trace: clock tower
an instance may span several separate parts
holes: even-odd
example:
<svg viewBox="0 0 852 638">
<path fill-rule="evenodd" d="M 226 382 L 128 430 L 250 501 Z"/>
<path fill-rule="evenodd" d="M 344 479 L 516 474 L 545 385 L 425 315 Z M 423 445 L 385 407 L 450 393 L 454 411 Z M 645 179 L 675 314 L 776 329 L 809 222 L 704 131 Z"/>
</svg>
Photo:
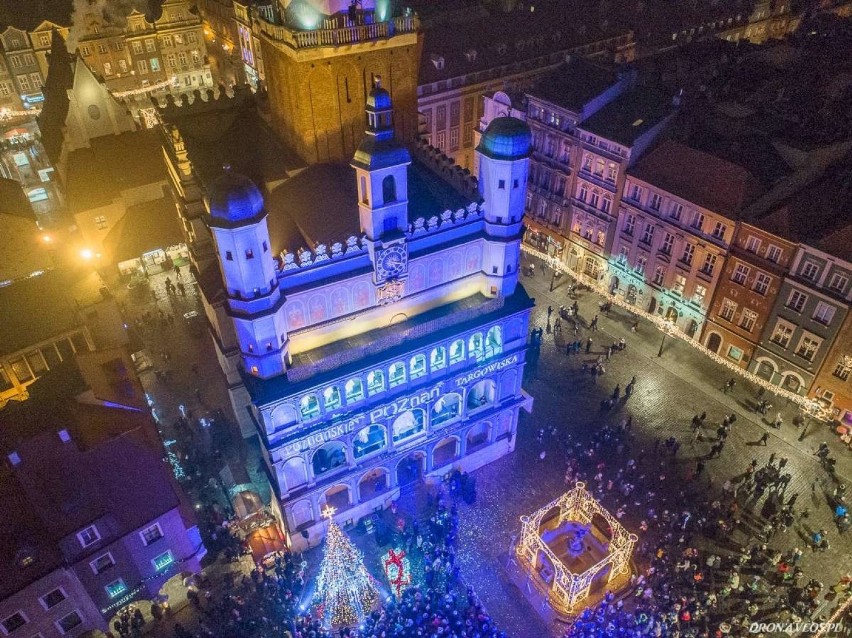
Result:
<svg viewBox="0 0 852 638">
<path fill-rule="evenodd" d="M 407 149 L 395 139 L 393 124 L 393 107 L 389 93 L 381 87 L 381 78 L 377 76 L 367 101 L 366 112 L 367 125 L 365 137 L 355 153 L 351 163 L 356 172 L 359 206 L 360 228 L 365 235 L 369 253 L 374 267 L 374 281 L 378 285 L 394 282 L 393 296 L 400 296 L 407 270 L 408 256 L 405 232 L 408 225 L 407 168 L 412 161 Z"/>
</svg>

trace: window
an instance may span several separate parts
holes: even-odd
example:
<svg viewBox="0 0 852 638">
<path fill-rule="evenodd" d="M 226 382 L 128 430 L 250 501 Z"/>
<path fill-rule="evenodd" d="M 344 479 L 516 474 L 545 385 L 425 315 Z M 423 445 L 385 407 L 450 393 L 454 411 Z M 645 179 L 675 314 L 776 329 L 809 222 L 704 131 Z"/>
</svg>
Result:
<svg viewBox="0 0 852 638">
<path fill-rule="evenodd" d="M 245 255 L 246 259 L 253 259 L 254 256 L 253 251 L 251 248 L 245 250 Z"/>
<path fill-rule="evenodd" d="M 146 39 L 145 42 L 145 47 L 147 52 L 154 52 L 156 49 L 156 45 L 154 39 Z"/>
<path fill-rule="evenodd" d="M 647 257 L 641 256 L 637 258 L 634 268 L 634 271 L 638 274 L 644 274 L 647 263 Z"/>
<path fill-rule="evenodd" d="M 233 255 L 231 251 L 226 251 L 226 256 L 225 254 L 226 260 L 231 261 L 233 260 Z"/>
<path fill-rule="evenodd" d="M 691 265 L 693 260 L 695 249 L 695 245 L 687 243 L 684 248 L 683 253 L 681 257 L 681 261 L 687 265 Z"/>
<path fill-rule="evenodd" d="M 176 45 L 180 45 L 184 44 L 183 34 L 175 34 L 174 39 Z"/>
<path fill-rule="evenodd" d="M 802 338 L 796 351 L 797 355 L 809 361 L 813 361 L 816 352 L 820 345 L 820 341 L 810 336 L 805 335 Z"/>
<path fill-rule="evenodd" d="M 190 53 L 191 60 L 194 65 L 196 65 L 200 62 L 201 58 L 200 53 L 197 49 L 193 49 Z"/>
<path fill-rule="evenodd" d="M 757 274 L 756 279 L 755 277 L 754 291 L 759 294 L 764 295 L 767 293 L 771 280 L 770 276 L 762 272 Z"/>
<path fill-rule="evenodd" d="M 439 346 L 434 348 L 430 354 L 430 366 L 433 371 L 441 369 L 446 366 L 446 348 Z"/>
<path fill-rule="evenodd" d="M 145 60 L 138 60 L 137 63 L 137 69 L 139 73 L 143 75 L 148 73 L 147 61 Z"/>
<path fill-rule="evenodd" d="M 446 128 L 446 105 L 439 105 L 436 109 L 436 127 L 439 131 Z"/>
<path fill-rule="evenodd" d="M 87 547 L 97 542 L 101 537 L 95 525 L 93 525 L 86 528 L 77 534 L 77 537 L 82 547 Z"/>
<path fill-rule="evenodd" d="M 172 37 L 170 36 L 164 36 L 162 39 L 162 46 L 165 47 L 172 47 L 173 45 Z"/>
<path fill-rule="evenodd" d="M 655 229 L 654 225 L 648 222 L 645 226 L 644 232 L 640 242 L 650 245 L 652 243 Z"/>
<path fill-rule="evenodd" d="M 683 295 L 685 289 L 686 283 L 686 277 L 680 274 L 676 274 L 674 280 L 674 284 L 672 290 L 673 293 L 679 295 Z"/>
<path fill-rule="evenodd" d="M 735 268 L 732 276 L 732 280 L 737 283 L 741 285 L 745 285 L 748 276 L 750 271 L 750 268 L 744 264 L 738 263 Z"/>
<path fill-rule="evenodd" d="M 0 97 L 8 96 L 12 94 L 12 90 L 11 85 L 7 82 L 0 82 Z"/>
<path fill-rule="evenodd" d="M 807 295 L 798 290 L 793 290 L 788 299 L 786 307 L 797 312 L 801 312 L 808 298 Z"/>
<path fill-rule="evenodd" d="M 852 361 L 848 361 L 848 358 L 838 362 L 833 372 L 833 375 L 838 378 L 845 381 L 849 379 L 850 373 L 852 370 Z"/>
<path fill-rule="evenodd" d="M 746 241 L 745 250 L 751 253 L 757 254 L 759 250 L 762 241 L 758 238 L 753 236 L 749 236 Z"/>
<path fill-rule="evenodd" d="M 103 66 L 104 71 L 104 75 L 111 75 L 112 73 L 112 66 L 110 62 L 105 62 Z"/>
<path fill-rule="evenodd" d="M 696 211 L 694 214 L 691 225 L 694 229 L 701 231 L 702 229 L 705 217 L 703 213 Z"/>
<path fill-rule="evenodd" d="M 40 74 L 36 73 L 31 73 L 29 76 L 32 85 L 34 89 L 42 88 L 43 84 Z"/>
<path fill-rule="evenodd" d="M 628 235 L 633 235 L 635 224 L 635 215 L 626 215 L 625 220 L 623 228 L 623 232 Z"/>
<path fill-rule="evenodd" d="M 26 624 L 29 621 L 21 610 L 2 620 L 2 625 L 6 634 L 10 634 Z"/>
<path fill-rule="evenodd" d="M 406 372 L 405 365 L 401 362 L 396 362 L 389 367 L 389 387 L 393 388 L 406 382 Z"/>
<path fill-rule="evenodd" d="M 412 357 L 409 364 L 410 370 L 410 378 L 415 379 L 424 376 L 426 373 L 426 359 L 425 355 L 419 354 Z"/>
<path fill-rule="evenodd" d="M 587 201 L 588 195 L 588 189 L 585 184 L 581 184 L 578 191 L 578 199 L 583 202 Z"/>
<path fill-rule="evenodd" d="M 126 73 L 128 69 L 126 60 L 122 59 L 119 59 L 118 63 L 119 67 L 119 71 L 122 73 Z"/>
<path fill-rule="evenodd" d="M 700 271 L 709 276 L 712 276 L 717 259 L 717 256 L 714 254 L 707 254 L 704 263 Z"/>
<path fill-rule="evenodd" d="M 354 378 L 347 381 L 345 385 L 345 391 L 347 404 L 358 401 L 364 398 L 362 379 Z"/>
<path fill-rule="evenodd" d="M 178 55 L 178 61 L 180 65 L 185 66 L 187 65 L 187 57 L 185 52 L 179 52 Z"/>
<path fill-rule="evenodd" d="M 454 127 L 450 129 L 450 150 L 453 151 L 458 150 L 459 146 L 459 127 Z"/>
<path fill-rule="evenodd" d="M 357 433 L 353 441 L 353 455 L 356 459 L 381 449 L 386 445 L 386 439 L 385 428 L 376 424 L 372 424 L 362 429 Z"/>
<path fill-rule="evenodd" d="M 742 358 L 744 353 L 743 353 L 742 349 L 732 345 L 729 348 L 727 355 L 730 358 L 736 361 L 740 361 Z"/>
<path fill-rule="evenodd" d="M 476 357 L 477 359 L 481 359 L 484 354 L 484 345 L 482 335 L 481 333 L 476 333 L 470 336 L 468 344 L 468 356 Z"/>
<path fill-rule="evenodd" d="M 719 313 L 719 317 L 727 321 L 733 321 L 734 316 L 736 312 L 737 307 L 736 303 L 729 299 L 725 298 L 720 309 Z"/>
<path fill-rule="evenodd" d="M 47 610 L 52 608 L 66 599 L 66 595 L 61 588 L 57 588 L 40 598 L 42 606 Z"/>
<path fill-rule="evenodd" d="M 450 106 L 450 127 L 457 127 L 460 123 L 460 101 L 453 101 Z"/>
<path fill-rule="evenodd" d="M 801 276 L 812 281 L 817 280 L 820 270 L 819 265 L 814 262 L 810 261 L 806 261 L 802 267 L 801 272 Z"/>
<path fill-rule="evenodd" d="M 105 589 L 110 598 L 115 598 L 128 590 L 127 586 L 123 580 L 120 578 L 106 585 Z"/>
<path fill-rule="evenodd" d="M 160 64 L 158 58 L 152 58 L 149 60 L 150 64 L 150 68 L 152 72 L 156 72 L 160 70 Z"/>
<path fill-rule="evenodd" d="M 777 345 L 783 348 L 788 346 L 793 333 L 793 326 L 779 320 L 776 325 L 770 340 Z"/>
<path fill-rule="evenodd" d="M 98 47 L 98 52 L 102 54 L 106 54 L 108 51 L 107 45 L 103 44 L 98 44 L 97 49 Z"/>
<path fill-rule="evenodd" d="M 300 401 L 300 411 L 303 419 L 310 419 L 319 415 L 320 409 L 319 401 L 316 395 L 310 394 L 302 397 Z"/>
<path fill-rule="evenodd" d="M 75 610 L 54 623 L 63 634 L 66 634 L 82 624 L 82 619 L 79 613 Z"/>
<path fill-rule="evenodd" d="M 197 43 L 197 37 L 195 33 L 191 32 L 187 34 L 187 41 L 189 44 L 193 44 Z"/>
<path fill-rule="evenodd" d="M 716 222 L 716 223 L 712 232 L 713 236 L 719 239 L 723 239 L 727 229 L 727 226 L 721 222 Z"/>
<path fill-rule="evenodd" d="M 454 364 L 464 360 L 465 358 L 465 349 L 463 340 L 459 339 L 459 340 L 454 341 L 450 348 L 450 365 Z"/>
<path fill-rule="evenodd" d="M 836 273 L 832 275 L 832 276 L 828 285 L 828 288 L 837 292 L 842 293 L 844 292 L 848 284 L 849 280 L 847 276 L 841 273 Z"/>
<path fill-rule="evenodd" d="M 768 245 L 766 252 L 766 259 L 774 263 L 778 263 L 780 260 L 782 252 L 778 246 L 772 245 Z"/>
<path fill-rule="evenodd" d="M 830 324 L 835 313 L 835 307 L 822 301 L 819 301 L 813 315 L 814 320 L 826 326 Z"/>
<path fill-rule="evenodd" d="M 605 163 L 603 159 L 597 159 L 595 162 L 594 175 L 601 177 L 604 175 Z"/>
<path fill-rule="evenodd" d="M 339 389 L 337 386 L 330 386 L 325 389 L 323 393 L 324 405 L 326 410 L 333 410 L 341 406 L 341 397 Z"/>
<path fill-rule="evenodd" d="M 704 301 L 706 297 L 707 289 L 706 287 L 700 284 L 696 284 L 693 294 L 693 302 L 699 305 L 699 306 L 703 305 Z"/>
<path fill-rule="evenodd" d="M 674 236 L 670 233 L 666 232 L 661 246 L 660 247 L 660 252 L 666 255 L 671 255 L 674 240 Z"/>
<path fill-rule="evenodd" d="M 156 571 L 161 571 L 165 569 L 174 563 L 174 558 L 172 552 L 169 550 L 151 560 L 152 564 Z"/>
<path fill-rule="evenodd" d="M 662 196 L 657 193 L 652 193 L 651 197 L 649 201 L 649 206 L 652 210 L 659 211 L 662 203 Z"/>
<path fill-rule="evenodd" d="M 395 442 L 409 438 L 424 431 L 425 429 L 425 411 L 421 409 L 415 409 L 404 412 L 395 419 L 392 425 L 392 437 Z"/>
<path fill-rule="evenodd" d="M 637 202 L 641 200 L 642 190 L 640 186 L 633 184 L 630 189 L 629 195 L 629 199 Z"/>
<path fill-rule="evenodd" d="M 431 414 L 431 425 L 436 426 L 444 423 L 459 416 L 461 412 L 462 403 L 460 395 L 456 393 L 449 393 L 439 398 L 432 407 Z"/>
<path fill-rule="evenodd" d="M 134 41 L 132 44 L 132 49 L 134 54 L 141 55 L 143 52 L 143 46 L 141 41 Z"/>
<path fill-rule="evenodd" d="M 163 538 L 163 534 L 159 524 L 155 523 L 144 530 L 140 532 L 140 536 L 145 546 L 148 546 Z M 314 397 L 315 401 L 316 397 Z"/>
<path fill-rule="evenodd" d="M 499 180 L 498 181 L 498 189 L 503 190 L 505 190 L 506 186 L 506 184 L 505 180 L 501 179 Z"/>
<path fill-rule="evenodd" d="M 22 66 L 19 56 L 11 56 L 10 58 L 11 64 L 13 68 L 19 68 Z M 84 55 L 88 55 L 88 48 L 84 46 Z"/>
<path fill-rule="evenodd" d="M 601 209 L 605 213 L 609 213 L 611 209 L 612 203 L 612 198 L 608 195 L 604 195 L 602 202 Z"/>
<path fill-rule="evenodd" d="M 673 201 L 669 214 L 672 219 L 676 221 L 680 221 L 682 216 L 683 210 L 683 205 L 679 203 Z"/>
<path fill-rule="evenodd" d="M 658 286 L 662 286 L 664 282 L 665 272 L 665 268 L 662 266 L 656 266 L 655 273 L 653 279 L 653 283 Z"/>
<path fill-rule="evenodd" d="M 171 53 L 170 53 L 168 54 L 167 55 L 167 66 L 172 69 L 176 68 L 177 64 L 176 58 L 175 54 Z"/>
<path fill-rule="evenodd" d="M 615 163 L 610 162 L 607 167 L 607 171 L 606 180 L 613 183 L 617 180 L 618 168 Z"/>
<path fill-rule="evenodd" d="M 740 327 L 748 332 L 752 332 L 756 322 L 758 315 L 756 312 L 746 309 L 744 309 L 740 320 Z"/>
<path fill-rule="evenodd" d="M 105 553 L 89 563 L 92 570 L 95 574 L 99 574 L 105 571 L 115 565 L 115 561 L 110 553 Z"/>
<path fill-rule="evenodd" d="M 445 150 L 446 146 L 446 131 L 438 131 L 436 137 L 436 147 L 441 150 Z"/>
<path fill-rule="evenodd" d="M 367 379 L 369 396 L 372 396 L 380 392 L 384 391 L 385 387 L 384 374 L 382 371 L 377 370 L 369 372 Z"/>
<path fill-rule="evenodd" d="M 590 198 L 589 202 L 592 207 L 597 208 L 599 207 L 600 195 L 597 191 L 593 191 Z"/>
<path fill-rule="evenodd" d="M 25 75 L 18 75 L 17 78 L 19 86 L 22 91 L 27 91 L 31 89 L 30 85 L 29 78 Z"/>
<path fill-rule="evenodd" d="M 105 216 L 101 215 L 95 217 L 94 220 L 97 229 L 102 230 L 107 229 L 107 221 Z"/>
</svg>

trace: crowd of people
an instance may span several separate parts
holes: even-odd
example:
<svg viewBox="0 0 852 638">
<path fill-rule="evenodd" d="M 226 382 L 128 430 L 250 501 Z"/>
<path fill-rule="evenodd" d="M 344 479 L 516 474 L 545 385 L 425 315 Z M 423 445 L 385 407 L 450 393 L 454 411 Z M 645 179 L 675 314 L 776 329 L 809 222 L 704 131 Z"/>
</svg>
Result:
<svg viewBox="0 0 852 638">
<path fill-rule="evenodd" d="M 821 581 L 806 578 L 800 564 L 806 554 L 799 546 L 780 547 L 774 541 L 776 534 L 796 524 L 807 538 L 809 510 L 797 508 L 798 493 L 791 490 L 787 459 L 772 453 L 741 468 L 719 486 L 703 475 L 704 461 L 714 457 L 713 446 L 691 471 L 688 464 L 674 464 L 681 443 L 674 437 L 643 450 L 632 438 L 629 415 L 618 423 L 601 427 L 587 443 L 567 439 L 566 484 L 583 479 L 601 502 L 632 528 L 642 531 L 635 558 L 642 574 L 632 574 L 629 589 L 616 597 L 609 593 L 596 605 L 582 612 L 566 633 L 566 638 L 586 638 L 650 636 L 713 637 L 748 635 L 754 622 L 814 620 L 825 598 L 848 594 L 852 580 L 847 576 L 828 590 Z M 715 429 L 704 414 L 693 418 L 693 429 L 708 434 L 695 440 L 712 440 L 717 451 L 736 419 L 727 415 Z M 825 529 L 810 532 L 809 548 L 813 551 L 827 550 L 830 534 Z M 837 530 L 845 513 L 845 486 L 839 485 L 825 498 L 841 507 Z"/>
</svg>

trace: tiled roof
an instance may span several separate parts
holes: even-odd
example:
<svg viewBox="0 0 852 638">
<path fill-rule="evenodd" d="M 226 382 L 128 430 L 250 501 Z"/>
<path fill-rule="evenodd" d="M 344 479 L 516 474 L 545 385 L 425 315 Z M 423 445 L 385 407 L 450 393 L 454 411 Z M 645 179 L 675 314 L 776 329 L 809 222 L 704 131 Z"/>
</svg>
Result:
<svg viewBox="0 0 852 638">
<path fill-rule="evenodd" d="M 162 198 L 129 207 L 120 221 L 111 228 L 103 241 L 104 252 L 110 263 L 116 263 L 140 257 L 149 251 L 174 245 L 182 242 L 183 238 L 178 216 L 172 196 L 167 193 Z"/>
<path fill-rule="evenodd" d="M 579 113 L 586 104 L 618 82 L 618 74 L 613 67 L 582 58 L 574 58 L 569 62 L 548 73 L 540 78 L 533 87 L 526 92 L 529 95 Z"/>
<path fill-rule="evenodd" d="M 578 127 L 598 136 L 625 146 L 630 147 L 643 135 L 667 117 L 673 114 L 672 96 L 667 95 L 651 87 L 637 86 L 617 97 L 582 123 Z"/>
<path fill-rule="evenodd" d="M 744 207 L 762 191 L 759 183 L 745 168 L 673 141 L 666 141 L 641 160 L 629 173 L 637 178 L 706 209 L 735 218 L 739 216 Z"/>
</svg>

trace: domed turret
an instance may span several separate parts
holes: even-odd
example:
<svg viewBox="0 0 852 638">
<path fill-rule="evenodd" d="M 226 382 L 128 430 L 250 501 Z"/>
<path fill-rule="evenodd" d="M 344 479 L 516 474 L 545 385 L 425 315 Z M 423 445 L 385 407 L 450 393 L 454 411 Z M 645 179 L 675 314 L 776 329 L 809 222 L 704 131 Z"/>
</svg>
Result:
<svg viewBox="0 0 852 638">
<path fill-rule="evenodd" d="M 224 173 L 213 181 L 208 188 L 208 204 L 211 217 L 211 223 L 216 224 L 217 222 L 231 225 L 255 219 L 264 211 L 264 201 L 261 192 L 251 179 L 243 175 L 234 172 L 226 164 Z"/>
<path fill-rule="evenodd" d="M 385 89 L 380 86 L 381 78 L 377 76 L 374 86 L 367 97 L 366 106 L 366 110 L 374 112 L 389 111 L 393 109 L 390 93 Z"/>
<path fill-rule="evenodd" d="M 494 119 L 487 127 L 476 150 L 487 157 L 499 160 L 514 160 L 526 158 L 530 155 L 532 148 L 532 135 L 528 125 L 524 121 L 511 117 L 500 117 Z"/>
</svg>

